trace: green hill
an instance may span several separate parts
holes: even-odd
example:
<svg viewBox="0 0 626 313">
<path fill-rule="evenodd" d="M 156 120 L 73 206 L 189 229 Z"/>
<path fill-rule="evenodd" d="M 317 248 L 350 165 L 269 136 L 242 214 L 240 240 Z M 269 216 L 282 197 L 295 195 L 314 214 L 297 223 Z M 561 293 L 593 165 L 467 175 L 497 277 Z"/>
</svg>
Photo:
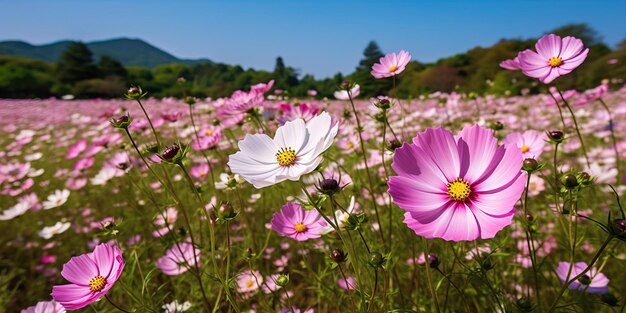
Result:
<svg viewBox="0 0 626 313">
<path fill-rule="evenodd" d="M 159 65 L 175 63 L 190 65 L 204 63 L 214 63 L 210 60 L 206 59 L 191 60 L 187 59 L 180 59 L 144 41 L 137 39 L 120 38 L 86 43 L 88 47 L 93 53 L 96 60 L 105 55 L 115 58 L 125 66 L 136 66 L 153 68 Z M 0 43 L 0 55 L 20 57 L 36 59 L 51 62 L 56 62 L 61 54 L 72 41 L 59 41 L 54 43 L 41 45 L 34 45 L 21 41 L 4 41 Z"/>
</svg>

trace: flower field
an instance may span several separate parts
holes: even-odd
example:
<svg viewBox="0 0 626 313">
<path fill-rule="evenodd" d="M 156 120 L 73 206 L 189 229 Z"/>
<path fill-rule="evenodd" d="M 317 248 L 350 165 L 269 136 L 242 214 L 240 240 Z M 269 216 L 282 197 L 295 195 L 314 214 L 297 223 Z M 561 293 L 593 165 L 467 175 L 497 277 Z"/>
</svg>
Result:
<svg viewBox="0 0 626 313">
<path fill-rule="evenodd" d="M 342 82 L 333 99 L 292 99 L 273 94 L 273 81 L 257 84 L 223 99 L 151 99 L 149 91 L 133 86 L 121 100 L 0 100 L 0 223 L 0 307 L 9 312 L 186 312 L 623 312 L 625 304 L 626 220 L 623 208 L 626 204 L 626 87 L 607 83 L 588 91 L 558 90 L 558 77 L 576 70 L 588 54 L 579 39 L 549 35 L 539 40 L 536 51 L 526 50 L 500 66 L 538 79 L 543 92 L 509 97 L 437 92 L 414 99 L 397 99 L 393 93 L 370 99 L 360 98 L 358 82 Z M 397 79 L 411 58 L 407 51 L 385 56 L 371 70 L 376 79 Z"/>
</svg>

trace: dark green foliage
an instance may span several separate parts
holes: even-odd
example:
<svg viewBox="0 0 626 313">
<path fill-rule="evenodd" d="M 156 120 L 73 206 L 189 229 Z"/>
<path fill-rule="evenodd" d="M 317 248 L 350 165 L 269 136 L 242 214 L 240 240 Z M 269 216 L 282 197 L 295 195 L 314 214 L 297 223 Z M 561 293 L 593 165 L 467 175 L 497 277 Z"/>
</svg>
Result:
<svg viewBox="0 0 626 313">
<path fill-rule="evenodd" d="M 72 84 L 82 80 L 90 79 L 98 77 L 99 75 L 97 67 L 93 63 L 92 54 L 85 44 L 80 42 L 75 42 L 68 46 L 66 50 L 62 54 L 57 64 L 56 74 L 59 81 L 68 84 Z"/>
</svg>

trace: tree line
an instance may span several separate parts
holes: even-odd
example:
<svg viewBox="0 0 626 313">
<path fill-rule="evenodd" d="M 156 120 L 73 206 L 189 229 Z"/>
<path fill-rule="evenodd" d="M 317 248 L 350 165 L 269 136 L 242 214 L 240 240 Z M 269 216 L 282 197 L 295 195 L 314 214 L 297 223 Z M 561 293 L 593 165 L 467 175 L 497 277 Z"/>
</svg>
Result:
<svg viewBox="0 0 626 313">
<path fill-rule="evenodd" d="M 344 76 L 340 73 L 328 78 L 318 79 L 309 74 L 301 75 L 297 69 L 286 65 L 282 57 L 277 57 L 274 71 L 245 69 L 240 66 L 217 63 L 209 63 L 189 65 L 177 64 L 164 64 L 151 69 L 140 67 L 125 67 L 117 60 L 106 55 L 96 61 L 87 46 L 80 42 L 74 42 L 67 48 L 55 64 L 31 59 L 0 56 L 0 98 L 32 98 L 59 97 L 70 94 L 79 98 L 118 98 L 131 85 L 139 85 L 156 97 L 182 97 L 189 94 L 198 97 L 226 97 L 236 90 L 245 89 L 254 84 L 275 79 L 275 88 L 292 97 L 311 97 L 310 90 L 315 90 L 317 98 L 330 97 L 342 81 L 348 80 L 360 83 L 363 96 L 376 96 L 382 94 L 395 94 L 403 98 L 412 98 L 435 91 L 449 92 L 453 91 L 500 95 L 521 93 L 523 88 L 534 85 L 527 92 L 538 92 L 542 87 L 520 73 L 501 69 L 498 64 L 503 60 L 515 57 L 518 51 L 532 47 L 536 39 L 504 39 L 490 47 L 477 47 L 466 52 L 442 59 L 429 64 L 413 60 L 407 67 L 406 72 L 396 82 L 395 91 L 391 80 L 376 80 L 370 74 L 370 68 L 384 54 L 374 40 L 363 50 L 363 57 L 352 74 Z M 559 80 L 559 87 L 563 89 L 574 88 L 583 89 L 592 88 L 607 78 L 616 85 L 622 85 L 626 76 L 626 40 L 613 49 L 604 43 L 598 33 L 585 24 L 570 24 L 548 32 L 564 36 L 570 35 L 581 38 L 590 51 L 588 59 L 577 71 Z M 177 83 L 181 77 L 187 82 L 185 90 Z"/>
</svg>

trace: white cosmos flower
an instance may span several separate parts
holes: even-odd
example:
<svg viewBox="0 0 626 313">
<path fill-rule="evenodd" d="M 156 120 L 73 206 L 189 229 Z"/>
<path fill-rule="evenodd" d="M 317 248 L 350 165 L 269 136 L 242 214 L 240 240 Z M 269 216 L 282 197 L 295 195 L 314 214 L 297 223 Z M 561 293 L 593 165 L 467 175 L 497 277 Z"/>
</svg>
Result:
<svg viewBox="0 0 626 313">
<path fill-rule="evenodd" d="M 344 90 L 338 90 L 334 92 L 334 97 L 339 100 L 349 100 L 349 96 L 348 91 Z M 357 97 L 360 93 L 360 85 L 356 84 L 355 84 L 353 88 L 350 90 L 350 94 L 353 99 Z"/>
<path fill-rule="evenodd" d="M 66 202 L 69 197 L 70 193 L 70 191 L 66 189 L 62 190 L 57 190 L 52 194 L 48 196 L 47 200 L 42 203 L 44 211 L 45 210 L 46 210 L 58 207 L 62 205 Z"/>
<path fill-rule="evenodd" d="M 238 143 L 240 151 L 230 156 L 228 164 L 233 173 L 237 173 L 256 188 L 263 188 L 287 180 L 298 181 L 302 175 L 312 172 L 322 161 L 321 154 L 330 147 L 338 131 L 338 123 L 333 124 L 331 117 L 326 111 L 306 123 L 301 119 L 290 121 L 277 129 L 274 139 L 264 134 L 247 135 L 243 140 Z"/>
<path fill-rule="evenodd" d="M 164 309 L 164 313 L 173 313 L 184 312 L 190 309 L 191 305 L 190 301 L 186 301 L 182 303 L 180 303 L 176 300 L 174 300 L 174 301 L 168 304 L 163 305 L 162 308 Z"/>
<path fill-rule="evenodd" d="M 5 210 L 1 213 L 0 214 L 0 220 L 10 220 L 25 213 L 30 209 L 30 205 L 26 202 L 19 202 L 10 208 Z"/>
<path fill-rule="evenodd" d="M 57 222 L 56 224 L 52 226 L 45 227 L 37 234 L 41 237 L 45 239 L 49 239 L 53 237 L 54 235 L 63 233 L 64 232 L 72 225 L 68 222 L 65 223 L 61 222 Z"/>
</svg>

